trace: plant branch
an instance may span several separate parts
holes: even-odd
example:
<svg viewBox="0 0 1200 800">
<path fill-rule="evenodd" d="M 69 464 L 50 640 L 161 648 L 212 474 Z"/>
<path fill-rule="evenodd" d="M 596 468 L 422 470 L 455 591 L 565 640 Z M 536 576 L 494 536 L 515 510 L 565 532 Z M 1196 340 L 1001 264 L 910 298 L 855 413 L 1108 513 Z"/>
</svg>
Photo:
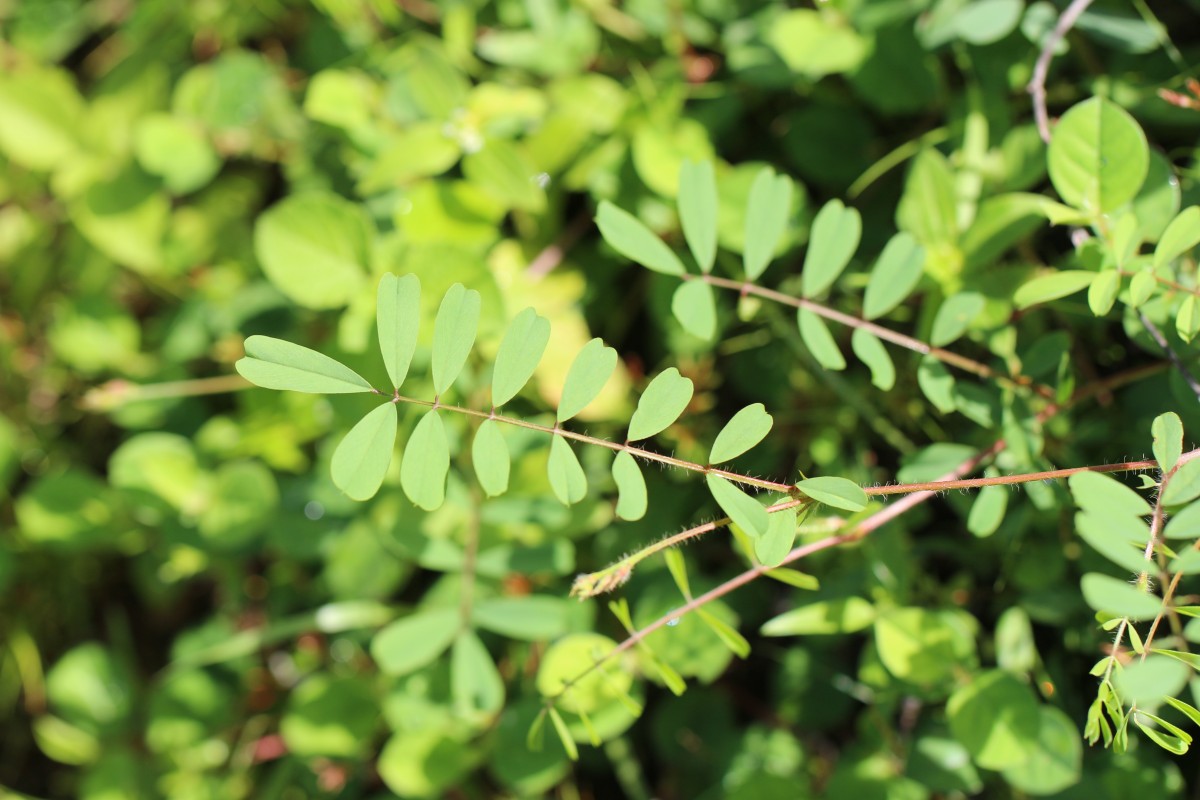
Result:
<svg viewBox="0 0 1200 800">
<path fill-rule="evenodd" d="M 1157 344 L 1163 349 L 1170 360 L 1179 372 L 1195 395 L 1200 399 L 1200 384 L 1155 324 L 1139 309 L 1138 314 L 1140 320 Z"/>
<path fill-rule="evenodd" d="M 697 276 L 687 275 L 684 280 L 701 280 L 716 287 L 738 291 L 743 294 L 753 295 L 785 305 L 810 311 L 824 318 L 852 328 L 864 330 L 881 339 L 922 355 L 927 355 L 950 366 L 1009 387 L 1029 389 L 1046 399 L 1053 399 L 1054 391 L 1050 388 L 1036 383 L 1026 376 L 1002 374 L 983 363 L 897 332 L 865 319 L 838 311 L 808 299 L 800 298 L 747 282 L 722 278 L 710 275 Z"/>
<path fill-rule="evenodd" d="M 1087 8 L 1092 4 L 1093 0 L 1073 0 L 1060 16 L 1056 24 L 1043 43 L 1027 90 L 1032 97 L 1035 117 L 1039 134 L 1044 142 L 1049 143 L 1051 138 L 1046 103 L 1046 93 L 1045 86 L 1050 65 L 1053 59 L 1056 46 L 1071 29 Z"/>
</svg>

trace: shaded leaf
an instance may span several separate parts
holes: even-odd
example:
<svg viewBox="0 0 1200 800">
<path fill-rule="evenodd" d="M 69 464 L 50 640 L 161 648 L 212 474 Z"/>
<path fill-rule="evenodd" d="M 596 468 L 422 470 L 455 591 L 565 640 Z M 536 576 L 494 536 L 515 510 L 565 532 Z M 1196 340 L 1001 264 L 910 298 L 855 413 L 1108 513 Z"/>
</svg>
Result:
<svg viewBox="0 0 1200 800">
<path fill-rule="evenodd" d="M 509 638 L 531 641 L 544 641 L 566 634 L 568 623 L 568 607 L 562 598 L 545 595 L 528 595 L 520 597 L 498 597 L 480 601 L 472 609 L 472 622 L 480 627 Z"/>
<path fill-rule="evenodd" d="M 1112 309 L 1120 289 L 1121 281 L 1121 274 L 1116 270 L 1107 270 L 1100 273 L 1089 287 L 1088 298 L 1089 306 L 1095 316 L 1104 316 Z"/>
<path fill-rule="evenodd" d="M 264 388 L 326 394 L 373 391 L 370 384 L 350 368 L 331 358 L 308 348 L 289 342 L 269 337 L 256 335 L 248 338 L 245 343 L 246 356 L 235 364 L 237 371 L 250 382 Z"/>
<path fill-rule="evenodd" d="M 1085 600 L 1092 609 L 1119 617 L 1127 617 L 1134 621 L 1151 619 L 1155 617 L 1161 605 L 1159 598 L 1140 590 L 1121 579 L 1097 573 L 1087 573 L 1081 580 L 1081 588 Z"/>
<path fill-rule="evenodd" d="M 718 198 L 716 181 L 712 163 L 707 160 L 695 162 L 689 160 L 683 163 L 679 179 L 678 210 L 685 238 L 692 254 L 703 273 L 711 273 L 717 248 L 717 220 Z"/>
<path fill-rule="evenodd" d="M 586 476 L 573 450 L 565 439 L 555 435 L 552 440 L 549 458 L 547 464 L 548 475 L 552 490 L 558 499 L 566 506 L 580 501 L 586 496 L 587 486 Z"/>
<path fill-rule="evenodd" d="M 1183 452 L 1183 427 L 1179 416 L 1173 412 L 1167 412 L 1155 418 L 1152 424 L 1153 446 L 1153 451 L 1161 470 L 1165 473 L 1173 469 Z"/>
<path fill-rule="evenodd" d="M 750 652 L 750 646 L 747 640 L 731 626 L 704 607 L 698 607 L 694 610 L 698 616 L 721 640 L 729 649 L 741 658 L 746 658 Z"/>
<path fill-rule="evenodd" d="M 1166 264 L 1195 247 L 1200 241 L 1200 206 L 1191 206 L 1181 212 L 1172 220 L 1163 233 L 1155 249 L 1153 262 L 1156 269 Z"/>
<path fill-rule="evenodd" d="M 536 313 L 533 308 L 526 308 L 517 315 L 510 324 L 499 347 L 493 369 L 492 388 L 492 401 L 495 408 L 504 405 L 521 390 L 531 377 L 544 353 L 550 336 L 551 328 L 549 321 Z"/>
<path fill-rule="evenodd" d="M 1161 496 L 1161 503 L 1166 506 L 1175 506 L 1190 502 L 1200 496 L 1200 459 L 1194 459 L 1179 466 L 1166 484 Z"/>
<path fill-rule="evenodd" d="M 778 566 L 791 550 L 797 533 L 797 515 L 795 509 L 783 509 L 769 515 L 769 525 L 766 535 L 753 541 L 755 556 L 763 566 L 771 567 Z"/>
<path fill-rule="evenodd" d="M 672 313 L 686 331 L 699 338 L 710 341 L 714 338 L 716 331 L 716 304 L 714 291 L 710 285 L 699 280 L 692 280 L 681 283 L 676 289 L 672 297 L 671 307 Z"/>
<path fill-rule="evenodd" d="M 853 333 L 851 339 L 851 346 L 855 354 L 870 370 L 872 383 L 882 391 L 890 391 L 895 385 L 896 374 L 894 364 L 883 343 L 873 334 L 863 329 L 856 329 Z"/>
<path fill-rule="evenodd" d="M 340 442 L 331 459 L 331 473 L 335 485 L 353 499 L 362 501 L 374 496 L 380 487 L 391 462 L 396 439 L 398 411 L 395 405 L 389 402 L 378 407 L 363 417 Z"/>
<path fill-rule="evenodd" d="M 673 367 L 662 372 L 653 379 L 644 391 L 629 424 L 628 441 L 636 441 L 648 438 L 661 432 L 675 422 L 686 408 L 693 395 L 694 388 L 691 380 L 681 376 L 678 370 Z"/>
<path fill-rule="evenodd" d="M 1149 151 L 1145 136 L 1140 126 L 1126 111 L 1110 101 L 1100 97 L 1095 97 L 1075 105 L 1062 116 L 1054 129 L 1047 153 L 1047 162 L 1050 180 L 1064 201 L 1093 215 L 1109 212 L 1129 202 L 1141 188 L 1149 168 Z"/>
<path fill-rule="evenodd" d="M 435 660 L 447 649 L 458 634 L 460 621 L 458 608 L 444 608 L 418 612 L 391 623 L 380 630 L 372 639 L 370 649 L 372 657 L 384 673 L 392 675 L 401 675 L 409 673 Z"/>
<path fill-rule="evenodd" d="M 797 313 L 798 324 L 802 340 L 814 357 L 823 368 L 836 371 L 845 369 L 846 363 L 844 358 L 825 322 L 820 316 L 806 309 L 799 309 Z"/>
<path fill-rule="evenodd" d="M 504 682 L 487 648 L 474 632 L 467 630 L 460 633 L 452 646 L 450 662 L 450 674 L 451 694 L 456 712 L 461 715 L 478 714 L 495 715 L 504 707 L 505 693 Z"/>
<path fill-rule="evenodd" d="M 865 599 L 858 597 L 851 597 L 843 599 L 819 601 L 807 604 L 783 613 L 767 621 L 760 629 L 760 633 L 765 636 L 832 635 L 851 633 L 864 629 L 873 624 L 876 618 L 875 608 Z"/>
<path fill-rule="evenodd" d="M 557 421 L 561 423 L 575 416 L 596 398 L 612 374 L 617 364 L 617 352 L 612 348 L 605 346 L 601 339 L 595 337 L 585 345 L 577 355 L 565 378 L 557 414 Z"/>
<path fill-rule="evenodd" d="M 821 476 L 800 481 L 795 486 L 804 494 L 822 504 L 852 512 L 862 511 L 868 503 L 868 496 L 857 484 L 844 478 L 829 476 Z"/>
<path fill-rule="evenodd" d="M 472 446 L 472 462 L 478 479 L 486 494 L 490 497 L 502 495 L 508 488 L 510 471 L 510 454 L 499 424 L 495 420 L 487 419 L 481 424 L 476 432 Z"/>
<path fill-rule="evenodd" d="M 917 286 L 922 275 L 925 259 L 925 250 L 909 232 L 899 232 L 889 240 L 872 270 L 864 295 L 863 316 L 869 320 L 877 318 L 889 312 L 906 299 Z"/>
<path fill-rule="evenodd" d="M 770 431 L 773 424 L 773 418 L 766 412 L 763 404 L 756 403 L 740 409 L 721 430 L 713 444 L 709 456 L 709 464 L 720 464 L 742 455 L 762 441 Z"/>
<path fill-rule="evenodd" d="M 735 485 L 726 479 L 716 475 L 708 474 L 705 479 L 712 495 L 725 514 L 747 534 L 753 538 L 759 538 L 767 534 L 769 524 L 768 515 L 764 507 L 756 500 L 748 495 Z"/>
<path fill-rule="evenodd" d="M 631 214 L 606 201 L 602 201 L 595 219 L 598 227 L 605 241 L 623 256 L 654 271 L 671 275 L 684 275 L 685 268 L 677 256 L 663 241 Z"/>
<path fill-rule="evenodd" d="M 1036 304 L 1047 302 L 1073 294 L 1089 286 L 1096 277 L 1098 273 L 1081 270 L 1065 270 L 1039 276 L 1024 284 L 1013 294 L 1013 301 L 1018 309 L 1024 309 Z"/>
<path fill-rule="evenodd" d="M 427 511 L 434 511 L 444 503 L 446 480 L 449 468 L 449 448 L 444 427 L 437 410 L 430 410 L 419 420 L 404 449 L 401 468 L 401 485 L 407 497 L 417 506 Z"/>
<path fill-rule="evenodd" d="M 751 187 L 747 203 L 745 226 L 745 242 L 743 261 L 747 279 L 753 282 L 763 273 L 772 259 L 785 230 L 791 209 L 792 195 L 792 181 L 785 175 L 776 176 L 769 167 L 765 167 L 757 175 Z"/>
<path fill-rule="evenodd" d="M 1182 302 L 1176 318 L 1176 331 L 1183 340 L 1190 343 L 1200 330 L 1200 308 L 1198 308 L 1196 295 L 1189 295 Z"/>
<path fill-rule="evenodd" d="M 455 381 L 464 366 L 475 340 L 480 313 L 481 299 L 479 292 L 465 288 L 461 283 L 454 283 L 444 296 L 435 321 L 432 350 L 432 369 L 434 388 L 438 395 L 445 393 Z"/>
<path fill-rule="evenodd" d="M 960 292 L 947 298 L 939 308 L 934 320 L 929 342 L 936 347 L 942 347 L 951 343 L 960 337 L 983 310 L 985 303 L 985 298 L 977 292 Z"/>
<path fill-rule="evenodd" d="M 410 274 L 401 277 L 385 272 L 379 283 L 377 295 L 377 326 L 380 349 L 393 388 L 399 389 L 406 378 L 417 343 L 420 319 L 420 282 L 416 275 Z"/>
<path fill-rule="evenodd" d="M 840 200 L 834 199 L 825 204 L 814 219 L 802 272 L 802 290 L 804 297 L 811 298 L 821 294 L 830 287 L 845 268 L 858 246 L 861 234 L 861 218 L 857 209 L 845 207 Z"/>
<path fill-rule="evenodd" d="M 645 514 L 647 507 L 647 491 L 645 481 L 636 460 L 630 453 L 623 451 L 617 454 L 612 467 L 612 474 L 618 490 L 618 500 L 615 513 L 619 518 L 630 521 L 641 519 Z"/>
<path fill-rule="evenodd" d="M 548 706 L 548 712 L 556 733 L 569 757 L 573 761 L 578 761 L 579 756 L 577 746 L 570 732 L 562 718 L 554 706 Z"/>
</svg>

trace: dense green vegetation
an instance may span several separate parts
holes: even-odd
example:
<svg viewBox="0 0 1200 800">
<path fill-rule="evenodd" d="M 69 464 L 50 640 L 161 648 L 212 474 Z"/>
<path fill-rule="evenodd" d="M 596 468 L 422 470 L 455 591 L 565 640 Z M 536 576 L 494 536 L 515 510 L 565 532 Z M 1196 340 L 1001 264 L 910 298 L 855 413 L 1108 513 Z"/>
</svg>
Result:
<svg viewBox="0 0 1200 800">
<path fill-rule="evenodd" d="M 598 797 L 687 798 L 1181 797 L 1195 791 L 1190 746 L 1200 727 L 1200 586 L 1200 440 L 1198 205 L 1200 2 L 964 0 L 626 0 L 269 0 L 0 2 L 0 798 Z"/>
</svg>

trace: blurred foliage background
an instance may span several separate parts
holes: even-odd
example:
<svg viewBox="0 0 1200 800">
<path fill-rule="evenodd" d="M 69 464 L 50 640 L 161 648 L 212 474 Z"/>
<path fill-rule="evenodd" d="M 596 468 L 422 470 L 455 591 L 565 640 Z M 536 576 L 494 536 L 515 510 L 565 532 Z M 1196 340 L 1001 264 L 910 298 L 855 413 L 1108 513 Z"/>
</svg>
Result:
<svg viewBox="0 0 1200 800">
<path fill-rule="evenodd" d="M 865 367 L 822 371 L 784 311 L 748 298 L 723 297 L 715 346 L 687 334 L 669 314 L 674 282 L 627 263 L 602 243 L 591 220 L 599 200 L 614 201 L 676 244 L 682 241 L 674 201 L 684 159 L 717 161 L 722 256 L 742 252 L 749 185 L 765 163 L 796 181 L 786 245 L 763 283 L 793 281 L 811 217 L 826 199 L 842 198 L 862 211 L 864 265 L 898 228 L 914 233 L 929 253 L 921 297 L 891 314 L 892 327 L 926 335 L 942 300 L 967 286 L 987 298 L 954 347 L 1068 386 L 1159 359 L 1145 335 L 1089 314 L 1081 300 L 1014 317 L 1008 294 L 1037 267 L 1081 260 L 1064 229 L 994 203 L 983 229 L 969 219 L 997 195 L 1046 189 L 1045 155 L 1025 89 L 1041 44 L 1065 3 L 1015 0 L 829 0 L 815 4 L 744 0 L 137 0 L 0 0 L 0 797 L 169 798 L 597 797 L 730 798 L 1182 795 L 1196 767 L 1149 746 L 1083 752 L 1079 732 L 1106 639 L 1077 589 L 1079 573 L 1101 561 L 1074 538 L 1066 489 L 1043 483 L 1001 498 L 967 532 L 973 497 L 953 493 L 915 511 L 864 543 L 803 562 L 820 591 L 757 582 L 709 608 L 750 636 L 755 652 L 742 661 L 692 616 L 650 637 L 656 652 L 692 684 L 677 698 L 628 663 L 618 670 L 647 709 L 638 720 L 601 684 L 587 699 L 599 739 L 574 765 L 551 734 L 540 752 L 525 747 L 548 660 L 568 676 L 590 661 L 589 635 L 619 641 L 626 634 L 602 603 L 567 600 L 571 577 L 716 513 L 694 476 L 653 471 L 646 519 L 616 524 L 603 453 L 580 452 L 593 484 L 588 500 L 566 509 L 549 492 L 539 438 L 513 435 L 514 491 L 486 501 L 467 472 L 452 474 L 446 507 L 425 515 L 400 495 L 394 474 L 371 503 L 349 501 L 329 481 L 331 449 L 370 402 L 250 389 L 232 370 L 248 334 L 279 336 L 334 355 L 373 380 L 380 378 L 374 315 L 378 274 L 416 272 L 425 288 L 418 394 L 437 300 L 456 281 L 483 293 L 478 349 L 457 389 L 462 405 L 485 408 L 488 365 L 509 318 L 531 304 L 554 325 L 547 357 L 513 408 L 532 420 L 550 420 L 566 368 L 583 343 L 599 335 L 621 353 L 617 376 L 583 417 L 590 434 L 619 437 L 645 374 L 676 365 L 698 387 L 688 413 L 660 445 L 697 462 L 733 409 L 761 401 L 776 418 L 775 434 L 738 467 L 785 480 L 828 472 L 869 483 L 933 478 L 1014 426 L 982 389 L 938 410 L 921 398 L 915 357 L 899 356 L 895 389 L 876 390 Z M 1152 241 L 1180 208 L 1196 202 L 1198 113 L 1162 101 L 1200 63 L 1200 1 L 1097 0 L 1060 48 L 1047 86 L 1052 113 L 1100 93 L 1132 112 L 1155 149 L 1139 215 Z M 1106 462 L 1148 453 L 1150 419 L 1169 409 L 1200 431 L 1197 402 L 1176 373 L 1160 372 L 1030 432 L 1027 453 L 997 462 L 1002 470 Z M 370 642 L 383 625 L 449 609 L 481 630 L 453 656 L 479 666 L 481 689 L 464 698 L 445 655 L 401 666 L 376 663 Z M 985 673 L 1004 701 L 979 707 L 978 727 L 1035 698 L 1044 720 L 981 760 L 946 724 L 946 697 Z M 621 591 L 642 626 L 681 603 L 668 571 L 650 562 Z M 719 534 L 685 551 L 697 592 L 741 570 L 743 557 Z M 938 213 L 927 173 L 975 199 L 967 219 Z M 812 612 L 776 638 L 756 633 L 763 621 L 795 607 Z M 452 420 L 458 450 L 472 428 Z"/>
</svg>

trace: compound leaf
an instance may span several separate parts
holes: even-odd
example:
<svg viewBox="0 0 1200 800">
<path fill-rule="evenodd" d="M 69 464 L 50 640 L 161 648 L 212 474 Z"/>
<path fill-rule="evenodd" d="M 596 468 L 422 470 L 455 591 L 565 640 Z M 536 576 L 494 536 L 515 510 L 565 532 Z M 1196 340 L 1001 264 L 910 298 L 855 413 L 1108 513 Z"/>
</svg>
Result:
<svg viewBox="0 0 1200 800">
<path fill-rule="evenodd" d="M 373 387 L 352 369 L 325 355 L 300 345 L 270 337 L 256 335 L 245 339 L 246 356 L 236 363 L 236 370 L 248 381 L 263 388 L 313 393 L 335 394 L 373 391 Z"/>
<path fill-rule="evenodd" d="M 1173 469 L 1182 454 L 1183 444 L 1183 427 L 1180 418 L 1173 412 L 1167 412 L 1157 417 L 1152 423 L 1153 451 L 1161 470 L 1165 473 Z"/>
<path fill-rule="evenodd" d="M 1092 215 L 1110 212 L 1132 200 L 1142 186 L 1149 169 L 1149 148 L 1144 133 L 1136 121 L 1122 108 L 1103 98 L 1095 97 L 1075 105 L 1064 114 L 1055 127 L 1047 152 L 1047 165 L 1051 182 L 1065 202 Z"/>
<path fill-rule="evenodd" d="M 550 324 L 548 320 L 538 315 L 533 308 L 526 308 L 514 318 L 505 334 L 498 350 L 493 370 L 492 389 L 492 405 L 498 407 L 510 401 L 526 384 L 535 370 L 544 352 L 550 336 Z"/>
<path fill-rule="evenodd" d="M 769 432 L 773 424 L 773 418 L 766 412 L 763 404 L 757 403 L 743 408 L 735 414 L 719 433 L 711 448 L 708 460 L 710 464 L 718 464 L 726 462 L 743 454 L 761 442 Z"/>
<path fill-rule="evenodd" d="M 401 469 L 401 484 L 405 493 L 414 504 L 427 511 L 437 510 L 444 502 L 446 477 L 449 469 L 449 448 L 444 427 L 437 410 L 429 410 L 418 422 L 405 447 Z"/>
<path fill-rule="evenodd" d="M 894 364 L 883 343 L 873 334 L 863 329 L 857 329 L 852 334 L 851 345 L 855 355 L 870 369 L 872 383 L 883 391 L 889 391 L 894 387 L 896 376 Z"/>
<path fill-rule="evenodd" d="M 846 208 L 840 200 L 834 199 L 825 204 L 815 217 L 812 226 L 811 236 L 803 267 L 801 284 L 804 297 L 811 298 L 821 294 L 830 287 L 847 265 L 859 243 L 861 235 L 861 216 L 855 208 Z"/>
<path fill-rule="evenodd" d="M 623 256 L 654 271 L 670 275 L 685 275 L 684 265 L 672 250 L 656 235 L 632 215 L 607 201 L 602 201 L 595 219 L 605 241 Z"/>
<path fill-rule="evenodd" d="M 795 539 L 797 527 L 797 515 L 794 509 L 786 509 L 769 514 L 769 525 L 766 535 L 754 541 L 755 557 L 765 566 L 771 567 L 778 566 L 790 552 Z"/>
<path fill-rule="evenodd" d="M 771 168 L 765 167 L 757 175 L 751 187 L 747 203 L 745 225 L 745 244 L 743 258 L 744 267 L 748 281 L 755 281 L 763 273 L 773 257 L 786 228 L 791 209 L 793 187 L 790 179 L 783 175 L 776 176 Z"/>
<path fill-rule="evenodd" d="M 398 413 L 394 404 L 389 402 L 378 407 L 367 414 L 347 433 L 336 449 L 331 460 L 331 471 L 334 484 L 354 500 L 364 501 L 375 495 L 382 483 L 391 461 L 396 439 Z"/>
<path fill-rule="evenodd" d="M 691 380 L 681 376 L 678 370 L 672 367 L 662 372 L 652 380 L 643 393 L 629 425 L 628 441 L 636 441 L 648 438 L 659 433 L 676 421 L 686 408 L 692 397 L 694 388 Z"/>
<path fill-rule="evenodd" d="M 556 497 L 565 505 L 571 505 L 585 498 L 587 488 L 587 482 L 585 474 L 573 450 L 565 439 L 559 436 L 553 436 L 547 467 L 549 482 Z"/>
<path fill-rule="evenodd" d="M 748 535 L 755 539 L 766 535 L 769 525 L 769 515 L 761 504 L 728 480 L 717 475 L 709 474 L 706 478 L 706 482 L 712 495 L 725 514 Z"/>
<path fill-rule="evenodd" d="M 385 272 L 379 283 L 377 294 L 377 326 L 380 349 L 393 388 L 399 389 L 406 378 L 417 343 L 420 319 L 420 281 L 416 275 L 410 274 L 401 277 Z"/>
<path fill-rule="evenodd" d="M 710 285 L 698 280 L 692 280 L 681 283 L 674 292 L 671 305 L 672 313 L 686 331 L 699 338 L 711 342 L 716 332 L 716 304 L 714 292 Z"/>
<path fill-rule="evenodd" d="M 630 521 L 641 519 L 647 510 L 647 491 L 644 477 L 634 457 L 625 450 L 617 454 L 612 467 L 612 474 L 618 490 L 618 500 L 615 512 L 619 518 Z"/>
<path fill-rule="evenodd" d="M 456 282 L 445 294 L 435 320 L 432 351 L 432 372 L 435 391 L 439 396 L 448 390 L 460 373 L 474 343 L 480 314 L 481 298 L 479 292 L 467 288 Z"/>
<path fill-rule="evenodd" d="M 863 313 L 866 320 L 874 319 L 889 312 L 906 299 L 917 286 L 922 275 L 925 258 L 925 250 L 909 232 L 900 232 L 893 236 L 886 245 L 870 275 L 864 297 Z"/>
<path fill-rule="evenodd" d="M 802 480 L 796 484 L 797 489 L 814 500 L 829 506 L 853 512 L 861 511 L 867 505 L 868 497 L 861 487 L 845 478 L 825 476 Z"/>
<path fill-rule="evenodd" d="M 797 314 L 798 324 L 802 340 L 814 357 L 823 368 L 835 371 L 846 369 L 846 362 L 824 320 L 813 312 L 806 309 L 798 309 Z"/>
<path fill-rule="evenodd" d="M 600 338 L 594 338 L 585 345 L 577 355 L 566 376 L 557 413 L 557 420 L 561 423 L 575 416 L 596 398 L 614 371 L 617 361 L 617 354 L 614 349 L 606 346 Z"/>
<path fill-rule="evenodd" d="M 510 472 L 510 455 L 507 445 L 500 429 L 500 424 L 491 419 L 487 419 L 481 424 L 476 432 L 472 446 L 472 462 L 478 479 L 486 494 L 490 497 L 498 496 L 507 491 Z"/>
<path fill-rule="evenodd" d="M 678 209 L 685 238 L 692 254 L 703 273 L 711 273 L 717 248 L 717 220 L 718 198 L 714 169 L 710 161 L 705 160 L 700 162 L 685 161 L 681 169 L 679 182 Z"/>
<path fill-rule="evenodd" d="M 1196 246 L 1200 241 L 1200 206 L 1191 206 L 1181 212 L 1172 220 L 1163 233 L 1155 249 L 1154 256 L 1154 268 L 1159 268 Z"/>
</svg>

